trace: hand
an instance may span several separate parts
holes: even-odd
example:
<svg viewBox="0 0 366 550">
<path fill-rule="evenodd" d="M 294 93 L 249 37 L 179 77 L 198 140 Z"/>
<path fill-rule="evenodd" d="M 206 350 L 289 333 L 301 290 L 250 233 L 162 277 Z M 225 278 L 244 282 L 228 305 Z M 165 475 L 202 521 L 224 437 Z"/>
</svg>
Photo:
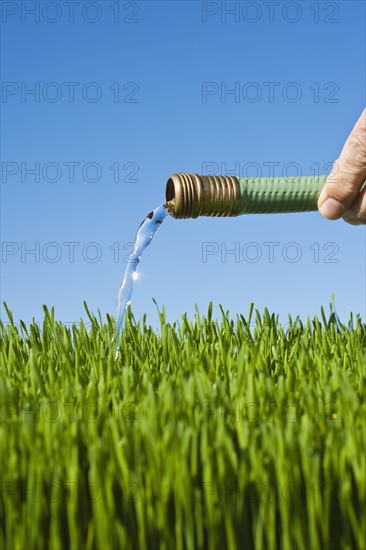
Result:
<svg viewBox="0 0 366 550">
<path fill-rule="evenodd" d="M 347 222 L 353 225 L 360 225 L 366 223 L 366 187 L 359 193 L 362 186 L 366 179 L 366 108 L 361 115 L 345 143 L 338 160 L 334 163 L 332 171 L 328 177 L 319 197 L 318 202 L 318 207 L 321 214 L 326 218 L 331 220 L 335 220 L 341 217 Z"/>
</svg>

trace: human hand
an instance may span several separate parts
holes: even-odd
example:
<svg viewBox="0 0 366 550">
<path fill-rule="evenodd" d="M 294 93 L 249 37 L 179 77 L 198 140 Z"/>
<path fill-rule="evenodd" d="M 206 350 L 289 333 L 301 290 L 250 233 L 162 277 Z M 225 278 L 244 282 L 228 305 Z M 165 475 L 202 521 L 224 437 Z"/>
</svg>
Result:
<svg viewBox="0 0 366 550">
<path fill-rule="evenodd" d="M 366 179 L 366 108 L 358 120 L 346 141 L 339 157 L 334 163 L 332 171 L 328 177 L 319 197 L 318 202 L 318 208 L 321 214 L 326 218 L 331 220 L 335 220 L 341 217 L 348 223 L 355 225 L 366 224 L 366 187 L 360 192 L 362 186 Z"/>
</svg>

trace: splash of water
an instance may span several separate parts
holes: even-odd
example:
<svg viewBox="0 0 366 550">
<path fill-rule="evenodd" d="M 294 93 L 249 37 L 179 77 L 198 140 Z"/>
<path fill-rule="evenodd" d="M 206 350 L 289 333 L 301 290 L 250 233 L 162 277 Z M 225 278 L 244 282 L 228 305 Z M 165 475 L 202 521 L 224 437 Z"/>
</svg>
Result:
<svg viewBox="0 0 366 550">
<path fill-rule="evenodd" d="M 168 214 L 167 209 L 165 205 L 161 205 L 148 214 L 140 226 L 137 233 L 134 245 L 133 250 L 129 256 L 128 261 L 123 280 L 118 293 L 116 322 L 117 320 L 117 345 L 119 341 L 124 322 L 124 318 L 132 296 L 134 282 L 137 278 L 137 268 L 144 250 L 151 242 L 164 219 Z M 117 355 L 118 357 L 118 348 Z"/>
</svg>

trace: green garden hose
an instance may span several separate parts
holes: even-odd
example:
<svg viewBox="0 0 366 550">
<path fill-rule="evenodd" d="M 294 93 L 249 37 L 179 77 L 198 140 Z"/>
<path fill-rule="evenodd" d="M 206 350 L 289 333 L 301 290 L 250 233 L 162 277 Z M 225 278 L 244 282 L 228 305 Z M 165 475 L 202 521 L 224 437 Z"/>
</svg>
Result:
<svg viewBox="0 0 366 550">
<path fill-rule="evenodd" d="M 179 173 L 171 176 L 166 185 L 166 203 L 169 214 L 175 218 L 195 218 L 199 216 L 236 216 L 244 214 L 287 213 L 316 211 L 318 198 L 328 176 L 309 176 L 293 178 L 288 177 L 260 178 L 247 179 L 228 176 L 200 176 L 196 174 Z"/>
</svg>

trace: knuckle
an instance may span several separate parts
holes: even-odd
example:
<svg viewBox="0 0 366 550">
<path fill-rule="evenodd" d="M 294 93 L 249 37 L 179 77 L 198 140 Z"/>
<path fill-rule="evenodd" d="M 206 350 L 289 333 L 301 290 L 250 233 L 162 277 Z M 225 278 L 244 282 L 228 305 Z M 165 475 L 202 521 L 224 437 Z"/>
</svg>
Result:
<svg viewBox="0 0 366 550">
<path fill-rule="evenodd" d="M 333 182 L 327 191 L 327 195 L 337 200 L 342 203 L 345 203 L 355 195 L 355 186 L 351 180 L 347 179 L 342 176 L 337 182 Z"/>
<path fill-rule="evenodd" d="M 330 196 L 342 202 L 343 201 L 347 202 L 350 198 L 354 197 L 357 193 L 360 187 L 359 182 L 362 177 L 366 179 L 366 164 L 359 162 L 358 158 L 351 157 L 347 159 L 338 159 L 334 164 L 333 169 L 329 175 L 322 191 L 322 195 Z"/>
<path fill-rule="evenodd" d="M 358 131 L 351 134 L 345 145 L 344 150 L 344 162 L 348 164 L 351 168 L 360 169 L 366 169 L 366 133 L 364 132 Z"/>
</svg>

